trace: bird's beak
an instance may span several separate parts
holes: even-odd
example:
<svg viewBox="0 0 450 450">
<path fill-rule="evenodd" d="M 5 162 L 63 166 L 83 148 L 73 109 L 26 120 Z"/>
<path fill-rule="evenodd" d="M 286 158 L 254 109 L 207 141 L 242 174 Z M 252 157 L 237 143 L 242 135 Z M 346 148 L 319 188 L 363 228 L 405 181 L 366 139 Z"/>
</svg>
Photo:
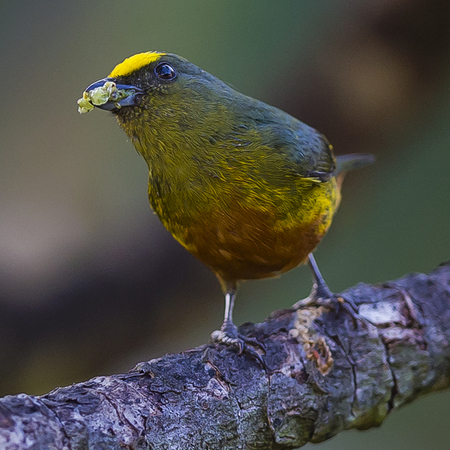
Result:
<svg viewBox="0 0 450 450">
<path fill-rule="evenodd" d="M 135 106 L 138 101 L 137 99 L 138 95 L 143 94 L 143 90 L 135 86 L 122 84 L 117 84 L 113 78 L 106 78 L 95 82 L 88 86 L 84 92 L 82 98 L 78 100 L 79 110 L 80 113 L 88 112 L 95 107 L 110 111 L 122 108 L 128 106 Z"/>
</svg>

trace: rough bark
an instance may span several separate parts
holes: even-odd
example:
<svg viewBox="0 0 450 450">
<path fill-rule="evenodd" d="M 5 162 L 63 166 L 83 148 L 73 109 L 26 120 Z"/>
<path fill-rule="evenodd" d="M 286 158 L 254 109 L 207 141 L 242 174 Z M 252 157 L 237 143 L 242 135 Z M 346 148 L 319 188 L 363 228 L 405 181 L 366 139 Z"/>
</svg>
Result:
<svg viewBox="0 0 450 450">
<path fill-rule="evenodd" d="M 345 429 L 363 429 L 380 425 L 392 409 L 397 408 L 428 392 L 449 387 L 450 380 L 450 263 L 445 263 L 429 275 L 412 274 L 398 280 L 374 286 L 360 284 L 341 294 L 359 306 L 359 317 L 355 318 L 343 307 L 338 312 L 321 307 L 298 307 L 275 312 L 262 324 L 244 324 L 240 329 L 242 333 L 256 338 L 266 346 L 265 367 L 254 357 L 224 346 L 206 345 L 175 355 L 171 355 L 139 364 L 127 374 L 98 377 L 83 383 L 57 389 L 40 397 L 21 394 L 0 399 L 0 449 L 255 449 L 287 449 L 325 440 Z"/>
</svg>

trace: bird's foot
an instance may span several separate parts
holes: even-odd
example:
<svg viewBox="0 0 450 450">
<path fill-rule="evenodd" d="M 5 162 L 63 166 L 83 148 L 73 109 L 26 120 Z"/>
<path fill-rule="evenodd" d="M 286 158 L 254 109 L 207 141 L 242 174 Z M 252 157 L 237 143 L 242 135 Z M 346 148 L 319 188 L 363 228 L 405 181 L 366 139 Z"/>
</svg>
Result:
<svg viewBox="0 0 450 450">
<path fill-rule="evenodd" d="M 349 314 L 356 326 L 357 320 L 365 321 L 359 314 L 359 309 L 352 299 L 346 298 L 342 295 L 331 292 L 327 285 L 324 283 L 318 285 L 315 283 L 309 296 L 293 305 L 293 309 L 298 309 L 312 306 L 319 307 L 323 307 L 338 314 L 343 310 Z"/>
<path fill-rule="evenodd" d="M 215 330 L 211 335 L 211 340 L 215 343 L 220 343 L 229 346 L 237 347 L 239 355 L 245 352 L 253 356 L 265 367 L 265 364 L 261 355 L 257 352 L 255 348 L 262 350 L 265 354 L 266 349 L 264 345 L 255 338 L 247 337 L 239 333 L 237 327 L 231 322 L 224 322 L 220 330 Z"/>
<path fill-rule="evenodd" d="M 338 314 L 341 309 L 345 310 L 350 315 L 354 321 L 361 318 L 358 313 L 359 311 L 355 303 L 350 299 L 345 299 L 343 296 L 332 293 L 321 274 L 314 257 L 312 253 L 308 256 L 308 264 L 312 272 L 314 282 L 312 290 L 310 294 L 307 298 L 296 303 L 293 307 L 297 309 L 304 307 L 311 306 L 324 307 L 334 311 Z"/>
</svg>

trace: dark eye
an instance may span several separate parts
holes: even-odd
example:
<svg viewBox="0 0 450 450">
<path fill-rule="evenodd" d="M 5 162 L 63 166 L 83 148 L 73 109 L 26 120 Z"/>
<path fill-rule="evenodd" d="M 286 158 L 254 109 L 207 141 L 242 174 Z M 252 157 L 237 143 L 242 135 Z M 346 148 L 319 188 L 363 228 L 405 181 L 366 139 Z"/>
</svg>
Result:
<svg viewBox="0 0 450 450">
<path fill-rule="evenodd" d="M 171 80 L 175 78 L 176 74 L 175 70 L 170 64 L 166 63 L 160 63 L 160 64 L 156 66 L 155 71 L 156 75 L 161 79 L 166 80 Z"/>
</svg>

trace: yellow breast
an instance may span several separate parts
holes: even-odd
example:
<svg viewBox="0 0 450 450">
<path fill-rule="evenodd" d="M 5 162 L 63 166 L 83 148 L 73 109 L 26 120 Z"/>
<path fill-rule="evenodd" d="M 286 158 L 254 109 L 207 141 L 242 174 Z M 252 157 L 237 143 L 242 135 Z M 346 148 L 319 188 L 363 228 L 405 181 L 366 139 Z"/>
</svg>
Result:
<svg viewBox="0 0 450 450">
<path fill-rule="evenodd" d="M 240 198 L 236 195 L 228 197 L 220 193 L 206 201 L 209 205 L 202 205 L 195 211 L 189 210 L 189 217 L 178 216 L 175 220 L 163 213 L 160 217 L 164 224 L 180 243 L 224 280 L 236 280 L 257 279 L 277 276 L 295 267 L 306 260 L 309 253 L 313 251 L 328 230 L 340 198 L 335 179 L 325 183 L 314 183 L 299 179 L 297 192 L 283 192 L 272 189 L 263 196 L 257 193 Z M 156 204 L 156 210 L 164 210 L 164 204 Z"/>
</svg>

